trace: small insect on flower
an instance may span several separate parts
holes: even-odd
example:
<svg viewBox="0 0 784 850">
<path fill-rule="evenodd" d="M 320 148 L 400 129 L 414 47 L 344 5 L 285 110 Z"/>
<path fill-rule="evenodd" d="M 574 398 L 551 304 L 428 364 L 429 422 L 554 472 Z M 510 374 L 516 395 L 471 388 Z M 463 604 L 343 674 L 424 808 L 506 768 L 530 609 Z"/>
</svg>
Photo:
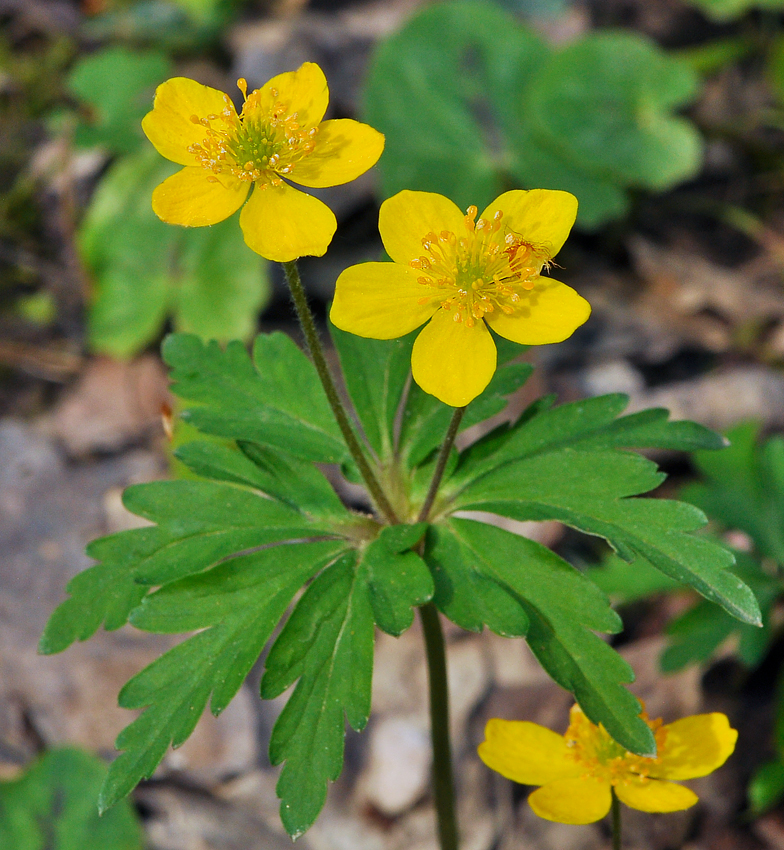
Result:
<svg viewBox="0 0 784 850">
<path fill-rule="evenodd" d="M 453 202 L 438 194 L 404 190 L 381 204 L 379 228 L 385 248 L 394 263 L 366 263 L 350 267 L 339 276 L 330 320 L 341 330 L 378 340 L 400 337 L 428 322 L 415 341 L 412 353 L 412 376 L 422 389 L 454 408 L 464 406 L 484 390 L 496 370 L 497 350 L 489 330 L 517 343 L 535 345 L 559 342 L 569 337 L 591 314 L 588 302 L 567 285 L 542 275 L 565 241 L 576 217 L 577 199 L 566 191 L 514 190 L 501 195 L 477 218 L 478 208 L 471 206 L 464 215 Z"/>
<path fill-rule="evenodd" d="M 721 766 L 734 751 L 737 735 L 724 714 L 716 713 L 689 716 L 663 726 L 661 720 L 650 721 L 644 710 L 640 716 L 655 734 L 657 757 L 639 756 L 629 752 L 611 738 L 603 726 L 593 724 L 576 704 L 571 710 L 569 727 L 563 736 L 532 722 L 491 719 L 486 726 L 486 739 L 478 748 L 479 755 L 487 766 L 518 783 L 541 786 L 527 800 L 535 813 L 545 819 L 570 824 L 586 824 L 600 820 L 610 811 L 612 790 L 626 806 L 647 812 L 673 812 L 691 807 L 699 800 L 693 791 L 671 780 L 686 780 L 706 776 Z"/>
<path fill-rule="evenodd" d="M 240 216 L 240 224 L 248 247 L 268 259 L 284 263 L 305 255 L 324 255 L 337 227 L 334 214 L 323 202 L 292 187 L 288 181 L 307 187 L 327 187 L 352 181 L 375 164 L 384 148 L 384 137 L 370 126 L 349 119 L 323 120 L 329 98 L 327 82 L 319 65 L 305 62 L 297 71 L 280 74 L 248 95 L 246 80 L 237 81 L 245 102 L 239 115 L 227 94 L 185 78 L 172 78 L 157 88 L 153 109 L 142 121 L 143 130 L 161 155 L 185 167 L 154 189 L 152 202 L 154 211 L 164 222 L 186 226 L 206 226 L 222 221 L 241 207 L 253 185 L 253 191 Z"/>
</svg>

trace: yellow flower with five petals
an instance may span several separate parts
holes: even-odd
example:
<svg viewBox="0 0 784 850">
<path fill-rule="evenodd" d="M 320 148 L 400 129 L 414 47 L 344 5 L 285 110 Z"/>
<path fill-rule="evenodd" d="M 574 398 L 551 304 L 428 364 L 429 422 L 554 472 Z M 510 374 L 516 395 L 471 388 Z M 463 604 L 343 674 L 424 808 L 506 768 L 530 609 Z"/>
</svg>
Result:
<svg viewBox="0 0 784 850">
<path fill-rule="evenodd" d="M 520 784 L 541 786 L 529 796 L 528 801 L 535 813 L 545 819 L 570 824 L 588 824 L 602 819 L 611 809 L 611 788 L 620 801 L 629 807 L 648 812 L 673 812 L 691 807 L 699 800 L 692 791 L 676 782 L 706 776 L 722 765 L 734 750 L 737 736 L 724 714 L 716 713 L 689 716 L 664 726 L 661 720 L 650 721 L 644 711 L 641 716 L 655 733 L 658 754 L 655 758 L 633 755 L 612 739 L 602 725 L 595 726 L 576 704 L 571 710 L 569 727 L 563 736 L 535 723 L 492 719 L 487 723 L 484 742 L 479 746 L 479 755 L 487 766 Z"/>
<path fill-rule="evenodd" d="M 292 187 L 288 181 L 314 188 L 338 185 L 353 180 L 374 165 L 383 151 L 384 137 L 370 126 L 348 119 L 323 120 L 329 97 L 327 82 L 319 65 L 305 62 L 297 71 L 280 74 L 248 96 L 246 81 L 237 81 L 245 99 L 239 115 L 227 94 L 184 77 L 170 79 L 157 88 L 153 110 L 144 117 L 141 127 L 160 154 L 185 167 L 158 186 L 153 193 L 153 210 L 165 222 L 187 226 L 207 226 L 222 221 L 244 205 L 239 222 L 249 248 L 270 260 L 285 262 L 307 255 L 324 255 L 336 229 L 336 217 L 323 202 Z M 252 185 L 254 190 L 245 204 Z"/>
<path fill-rule="evenodd" d="M 411 374 L 420 387 L 449 405 L 463 407 L 484 390 L 496 369 L 496 346 L 488 329 L 517 343 L 535 345 L 559 342 L 570 336 L 590 315 L 590 304 L 570 287 L 542 274 L 564 243 L 576 217 L 577 199 L 567 192 L 550 190 L 510 191 L 499 196 L 477 219 L 477 207 L 469 207 L 465 216 L 453 202 L 439 194 L 405 190 L 385 201 L 380 208 L 379 228 L 384 246 L 394 263 L 366 263 L 347 268 L 338 279 L 330 318 L 338 328 L 365 337 L 385 340 L 403 336 L 427 322 L 413 345 Z"/>
</svg>

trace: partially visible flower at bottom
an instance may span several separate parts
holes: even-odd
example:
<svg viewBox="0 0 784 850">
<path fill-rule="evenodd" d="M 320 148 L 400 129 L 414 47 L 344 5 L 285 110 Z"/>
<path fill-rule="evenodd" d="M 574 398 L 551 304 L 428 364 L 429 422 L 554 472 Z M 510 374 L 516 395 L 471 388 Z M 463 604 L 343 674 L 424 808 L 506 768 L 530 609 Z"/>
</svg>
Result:
<svg viewBox="0 0 784 850">
<path fill-rule="evenodd" d="M 611 738 L 603 726 L 593 724 L 576 704 L 571 710 L 569 727 L 563 736 L 533 722 L 492 719 L 486 725 L 486 739 L 478 748 L 479 755 L 487 766 L 517 783 L 540 786 L 527 800 L 535 813 L 545 819 L 570 824 L 588 824 L 602 819 L 610 810 L 613 790 L 620 801 L 632 808 L 647 812 L 672 812 L 689 808 L 699 800 L 693 791 L 671 780 L 686 780 L 706 776 L 721 766 L 734 751 L 737 735 L 724 714 L 716 713 L 689 716 L 664 726 L 661 720 L 650 721 L 644 710 L 641 716 L 655 734 L 657 750 L 656 758 L 639 756 L 629 752 Z"/>
</svg>

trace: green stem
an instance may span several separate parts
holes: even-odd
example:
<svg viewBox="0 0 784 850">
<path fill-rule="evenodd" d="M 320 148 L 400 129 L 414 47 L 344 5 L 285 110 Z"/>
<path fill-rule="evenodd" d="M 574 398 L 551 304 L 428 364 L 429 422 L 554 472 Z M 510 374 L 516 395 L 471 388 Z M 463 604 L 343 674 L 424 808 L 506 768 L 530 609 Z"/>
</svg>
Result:
<svg viewBox="0 0 784 850">
<path fill-rule="evenodd" d="M 621 818 L 620 803 L 613 788 L 611 789 L 612 801 L 611 808 L 612 824 L 613 850 L 621 850 Z"/>
<path fill-rule="evenodd" d="M 441 850 L 458 850 L 458 837 L 449 728 L 449 708 L 445 646 L 438 611 L 432 602 L 419 608 L 425 641 L 428 667 L 431 732 L 433 755 L 433 789 Z"/>
<path fill-rule="evenodd" d="M 365 454 L 351 424 L 347 413 L 338 393 L 327 363 L 303 287 L 296 261 L 282 263 L 296 312 L 314 364 L 332 410 L 347 446 L 378 509 L 391 524 L 397 524 L 399 520 L 369 464 Z"/>
<path fill-rule="evenodd" d="M 426 497 L 419 514 L 417 521 L 421 522 L 426 521 L 435 500 L 458 430 L 466 408 L 462 407 L 455 409 L 446 435 L 438 456 L 434 473 Z"/>
</svg>

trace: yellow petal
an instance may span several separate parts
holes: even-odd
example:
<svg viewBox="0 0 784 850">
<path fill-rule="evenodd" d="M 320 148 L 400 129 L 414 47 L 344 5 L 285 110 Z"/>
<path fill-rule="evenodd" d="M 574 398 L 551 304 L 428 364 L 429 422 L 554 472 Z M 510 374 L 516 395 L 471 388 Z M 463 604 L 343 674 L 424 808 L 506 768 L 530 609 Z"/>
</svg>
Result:
<svg viewBox="0 0 784 850">
<path fill-rule="evenodd" d="M 494 374 L 497 356 L 495 344 L 483 321 L 479 319 L 473 327 L 468 327 L 465 322 L 454 322 L 454 313 L 439 309 L 416 339 L 412 351 L 412 374 L 415 381 L 424 391 L 433 395 L 443 402 L 454 407 L 461 407 L 466 405 L 484 390 Z"/>
<path fill-rule="evenodd" d="M 531 794 L 528 799 L 529 805 L 538 816 L 553 821 L 569 824 L 586 824 L 598 821 L 609 812 L 611 804 L 611 794 L 609 782 L 589 777 L 556 780 L 540 788 Z"/>
<path fill-rule="evenodd" d="M 727 717 L 719 712 L 686 717 L 664 727 L 666 735 L 659 757 L 651 768 L 650 775 L 668 779 L 679 780 L 701 777 L 710 773 L 723 764 L 734 750 L 738 732 L 731 728 Z"/>
<path fill-rule="evenodd" d="M 548 344 L 563 341 L 588 319 L 591 312 L 590 304 L 571 287 L 550 278 L 540 277 L 531 291 L 522 291 L 513 314 L 507 315 L 499 310 L 485 315 L 485 319 L 493 330 L 501 336 L 518 343 L 530 345 Z"/>
<path fill-rule="evenodd" d="M 223 175 L 218 178 L 219 182 L 209 182 L 210 172 L 199 166 L 185 167 L 167 179 L 154 190 L 152 196 L 152 207 L 157 216 L 167 223 L 195 227 L 215 224 L 225 219 L 236 211 L 242 204 L 247 196 L 249 184 L 229 176 Z"/>
<path fill-rule="evenodd" d="M 378 339 L 391 339 L 403 336 L 427 321 L 439 307 L 438 297 L 423 305 L 418 302 L 428 294 L 430 289 L 417 283 L 418 274 L 414 269 L 394 263 L 365 263 L 347 268 L 337 279 L 334 299 L 330 314 L 331 321 L 340 329 L 360 336 Z"/>
<path fill-rule="evenodd" d="M 548 247 L 551 258 L 555 256 L 565 241 L 575 221 L 578 203 L 576 198 L 568 192 L 552 190 L 536 189 L 530 191 L 514 190 L 501 194 L 480 216 L 490 221 L 499 209 L 504 213 L 501 222 L 505 229 L 519 235 L 524 241 Z"/>
<path fill-rule="evenodd" d="M 267 112 L 274 103 L 285 105 L 287 115 L 297 114 L 297 119 L 301 128 L 308 129 L 319 124 L 325 114 L 329 99 L 328 85 L 322 69 L 316 63 L 306 62 L 295 71 L 283 73 L 274 77 L 257 91 L 254 109 L 258 108 L 262 112 Z"/>
<path fill-rule="evenodd" d="M 487 766 L 516 782 L 528 785 L 544 785 L 556 779 L 580 776 L 581 770 L 574 760 L 568 757 L 570 751 L 563 736 L 535 723 L 523 721 L 508 721 L 500 719 L 490 719 L 485 728 L 485 739 L 478 749 L 479 756 Z"/>
<path fill-rule="evenodd" d="M 257 183 L 251 196 L 240 215 L 240 223 L 246 244 L 254 251 L 267 259 L 279 262 L 285 262 L 309 255 L 321 256 L 326 252 L 336 229 L 336 219 L 331 210 L 319 200 L 282 183 L 278 186 Z"/>
<path fill-rule="evenodd" d="M 354 180 L 374 165 L 378 160 L 384 148 L 384 136 L 368 125 L 350 119 L 328 120 L 320 124 L 316 138 L 316 145 L 312 153 L 296 164 L 290 175 L 293 182 L 310 187 L 324 187 L 338 185 Z"/>
<path fill-rule="evenodd" d="M 195 165 L 196 159 L 186 149 L 193 144 L 201 144 L 207 135 L 206 128 L 192 121 L 191 116 L 205 118 L 211 114 L 220 114 L 226 109 L 230 110 L 230 121 L 236 121 L 236 111 L 228 95 L 190 79 L 180 77 L 167 80 L 157 88 L 152 111 L 147 114 L 142 121 L 143 130 L 156 149 L 167 159 L 183 165 Z M 219 122 L 212 121 L 215 127 L 221 126 Z"/>
<path fill-rule="evenodd" d="M 686 809 L 694 805 L 698 800 L 697 795 L 686 787 L 670 782 L 655 780 L 645 782 L 618 783 L 615 787 L 615 791 L 619 800 L 629 807 L 647 812 L 658 813 L 678 811 Z"/>
<path fill-rule="evenodd" d="M 424 254 L 422 239 L 429 233 L 434 232 L 438 234 L 443 230 L 451 231 L 460 236 L 465 230 L 464 215 L 455 204 L 444 196 L 434 193 L 405 190 L 382 202 L 379 215 L 379 229 L 386 251 L 395 262 L 406 264 Z"/>
</svg>

